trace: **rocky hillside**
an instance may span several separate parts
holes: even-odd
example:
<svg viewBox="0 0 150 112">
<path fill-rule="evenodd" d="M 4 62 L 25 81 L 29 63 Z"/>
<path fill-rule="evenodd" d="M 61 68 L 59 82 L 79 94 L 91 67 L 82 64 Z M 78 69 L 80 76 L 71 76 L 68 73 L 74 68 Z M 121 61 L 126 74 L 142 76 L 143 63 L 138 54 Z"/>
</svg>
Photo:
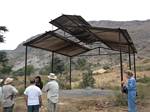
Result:
<svg viewBox="0 0 150 112">
<path fill-rule="evenodd" d="M 149 58 L 150 56 L 150 20 L 146 20 L 146 21 L 110 21 L 90 21 L 89 23 L 94 26 L 101 27 L 121 28 L 127 29 L 137 49 L 138 53 L 137 57 L 139 58 L 137 59 L 145 58 Z M 28 62 L 29 64 L 33 64 L 35 67 L 36 68 L 40 68 L 45 65 L 49 64 L 49 63 L 51 59 L 51 53 L 48 53 L 50 52 L 35 49 L 29 48 L 28 51 Z M 24 54 L 25 48 L 26 47 L 22 46 L 22 42 L 16 49 L 11 51 L 7 51 L 10 61 L 11 64 L 14 65 L 14 68 L 12 69 L 16 70 L 24 66 Z M 100 57 L 94 57 L 89 59 L 89 60 L 98 60 L 99 63 L 101 63 L 101 61 Z M 105 61 L 109 61 L 106 59 L 105 57 Z M 95 61 L 91 61 L 93 62 Z"/>
</svg>

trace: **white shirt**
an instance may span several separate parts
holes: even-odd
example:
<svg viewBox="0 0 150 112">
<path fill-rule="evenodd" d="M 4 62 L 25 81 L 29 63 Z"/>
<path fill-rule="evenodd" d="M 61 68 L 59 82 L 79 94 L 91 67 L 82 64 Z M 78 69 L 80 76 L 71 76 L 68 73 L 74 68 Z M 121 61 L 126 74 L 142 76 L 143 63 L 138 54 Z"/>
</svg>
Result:
<svg viewBox="0 0 150 112">
<path fill-rule="evenodd" d="M 50 81 L 44 86 L 43 91 L 46 92 L 47 92 L 47 98 L 53 102 L 53 103 L 57 103 L 58 102 L 59 92 L 59 87 L 58 83 L 54 80 L 53 80 L 51 81 Z"/>
<path fill-rule="evenodd" d="M 38 87 L 34 85 L 31 85 L 25 89 L 24 93 L 27 97 L 28 95 L 27 104 L 28 105 L 39 105 L 40 103 L 39 102 L 39 98 L 42 94 L 42 93 L 39 87 Z"/>
</svg>

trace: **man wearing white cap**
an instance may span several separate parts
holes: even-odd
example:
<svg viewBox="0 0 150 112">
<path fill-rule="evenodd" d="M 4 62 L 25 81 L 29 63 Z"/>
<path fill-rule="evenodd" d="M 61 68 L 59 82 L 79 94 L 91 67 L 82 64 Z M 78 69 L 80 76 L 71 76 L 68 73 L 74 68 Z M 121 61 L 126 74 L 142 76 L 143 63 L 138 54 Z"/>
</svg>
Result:
<svg viewBox="0 0 150 112">
<path fill-rule="evenodd" d="M 4 84 L 2 88 L 3 94 L 3 102 L 2 100 L 3 108 L 3 112 L 13 112 L 13 108 L 15 103 L 15 99 L 14 99 L 16 95 L 18 92 L 18 90 L 13 86 L 10 84 L 13 82 L 13 78 L 8 78 L 10 77 L 6 78 L 4 81 Z"/>
<path fill-rule="evenodd" d="M 59 92 L 59 86 L 56 80 L 57 78 L 57 77 L 54 73 L 50 73 L 48 77 L 49 78 L 49 82 L 44 86 L 43 91 L 46 92 L 47 92 L 48 106 L 48 112 L 56 112 L 57 102 L 58 104 Z"/>
</svg>

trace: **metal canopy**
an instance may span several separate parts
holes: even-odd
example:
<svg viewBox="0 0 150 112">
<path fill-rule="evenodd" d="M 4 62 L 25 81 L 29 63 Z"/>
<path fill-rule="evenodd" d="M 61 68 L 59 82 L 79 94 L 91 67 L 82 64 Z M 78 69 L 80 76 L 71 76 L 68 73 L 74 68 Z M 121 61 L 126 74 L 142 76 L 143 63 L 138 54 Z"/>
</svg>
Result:
<svg viewBox="0 0 150 112">
<path fill-rule="evenodd" d="M 80 16 L 74 15 L 63 15 L 49 22 L 54 25 L 59 28 L 58 29 L 54 31 L 50 31 L 40 35 L 36 36 L 35 38 L 28 41 L 22 44 L 26 46 L 25 57 L 25 88 L 26 86 L 27 66 L 27 47 L 29 46 L 53 52 L 52 53 L 52 73 L 53 71 L 53 62 L 54 52 L 65 55 L 70 57 L 70 89 L 71 87 L 71 57 L 76 56 L 85 52 L 90 51 L 94 49 L 99 49 L 99 55 L 101 55 L 100 50 L 100 48 L 102 48 L 110 50 L 119 51 L 120 57 L 120 63 L 121 79 L 122 82 L 123 78 L 123 65 L 122 52 L 128 53 L 129 55 L 129 66 L 131 71 L 131 57 L 130 53 L 132 53 L 134 57 L 134 66 L 135 78 L 136 76 L 135 53 L 137 53 L 136 49 L 127 31 L 128 30 L 117 28 L 119 29 L 109 28 L 93 27 Z M 60 29 L 64 32 L 64 35 L 61 35 L 61 33 L 56 31 Z M 106 48 L 100 45 L 104 45 L 110 48 Z M 98 47 L 95 46 L 96 43 L 99 43 Z M 88 48 L 83 45 L 87 44 Z M 70 36 L 65 35 L 66 33 Z M 74 41 L 77 40 L 79 41 Z"/>
<path fill-rule="evenodd" d="M 90 50 L 86 47 L 80 45 L 70 40 L 69 40 L 62 36 L 51 31 L 50 31 L 48 32 L 47 32 L 41 35 L 34 39 L 29 41 L 29 42 L 24 43 L 25 46 L 28 46 L 37 48 L 45 50 L 54 52 L 67 56 L 72 57 L 83 53 L 88 51 Z"/>
<path fill-rule="evenodd" d="M 134 45 L 127 31 L 128 30 L 123 29 L 119 29 L 105 28 L 96 27 L 93 27 L 89 28 L 90 31 L 96 35 L 96 37 L 100 40 L 98 41 L 102 41 L 102 42 L 113 50 L 120 51 L 120 48 L 122 52 L 124 52 L 128 53 L 129 51 L 129 47 L 131 48 L 130 53 L 135 53 L 137 52 L 135 47 L 134 46 Z"/>
<path fill-rule="evenodd" d="M 131 53 L 135 53 L 137 52 L 131 39 L 127 31 L 128 30 L 122 29 L 107 28 L 93 27 L 84 20 L 81 16 L 73 15 L 63 15 L 49 22 L 52 24 L 66 32 L 70 34 L 78 39 L 82 42 L 86 43 L 87 44 L 91 44 L 99 41 L 103 43 L 113 50 L 121 51 L 120 50 L 121 47 L 122 51 L 123 52 L 129 53 L 129 48 L 130 46 L 130 51 Z"/>
<path fill-rule="evenodd" d="M 88 44 L 89 43 L 90 43 L 94 42 L 98 40 L 88 29 L 88 27 L 91 27 L 91 25 L 87 22 L 80 16 L 74 15 L 63 15 L 51 21 L 50 22 L 50 23 L 66 32 L 72 35 L 81 41 Z"/>
</svg>

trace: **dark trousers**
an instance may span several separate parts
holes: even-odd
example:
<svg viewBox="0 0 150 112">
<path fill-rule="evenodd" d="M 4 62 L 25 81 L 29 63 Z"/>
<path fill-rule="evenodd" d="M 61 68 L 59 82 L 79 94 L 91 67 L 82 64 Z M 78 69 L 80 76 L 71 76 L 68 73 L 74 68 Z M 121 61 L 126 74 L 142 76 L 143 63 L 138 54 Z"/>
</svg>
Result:
<svg viewBox="0 0 150 112">
<path fill-rule="evenodd" d="M 13 109 L 14 105 L 10 106 L 12 107 L 3 107 L 3 112 L 13 112 Z"/>
<path fill-rule="evenodd" d="M 28 112 L 39 112 L 39 107 L 41 106 L 37 105 L 29 105 L 28 108 Z"/>
</svg>

